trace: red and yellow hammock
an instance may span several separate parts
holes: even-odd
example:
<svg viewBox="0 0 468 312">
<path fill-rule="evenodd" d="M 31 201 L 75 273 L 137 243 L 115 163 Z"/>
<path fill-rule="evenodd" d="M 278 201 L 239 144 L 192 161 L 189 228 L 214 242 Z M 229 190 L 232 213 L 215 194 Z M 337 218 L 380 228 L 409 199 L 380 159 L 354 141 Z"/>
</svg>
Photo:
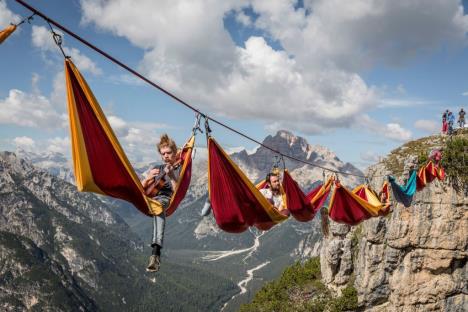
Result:
<svg viewBox="0 0 468 312">
<path fill-rule="evenodd" d="M 287 207 L 292 216 L 297 220 L 301 222 L 307 222 L 313 219 L 316 213 L 321 207 L 325 201 L 330 191 L 333 180 L 329 179 L 324 185 L 320 185 L 306 195 L 302 191 L 297 182 L 292 178 L 287 170 L 285 170 L 283 178 L 283 186 L 286 196 Z"/>
<path fill-rule="evenodd" d="M 431 182 L 436 178 L 437 178 L 442 181 L 445 177 L 445 172 L 443 168 L 441 167 L 436 166 L 432 161 L 428 161 L 428 163 L 420 168 L 417 175 L 417 190 L 419 191 L 424 188 L 427 184 Z"/>
<path fill-rule="evenodd" d="M 390 206 L 389 202 L 382 203 L 378 198 L 374 192 L 369 189 L 366 185 L 361 185 L 357 187 L 352 191 L 349 190 L 344 187 L 337 180 L 335 183 L 335 188 L 332 195 L 329 208 L 329 217 L 336 222 L 351 225 L 356 225 L 367 219 L 388 213 L 388 210 Z"/>
<path fill-rule="evenodd" d="M 385 198 L 384 202 L 380 200 L 378 195 L 366 184 L 360 185 L 353 190 L 353 193 L 357 195 L 366 201 L 373 206 L 378 208 L 378 215 L 384 215 L 388 214 L 390 206 L 391 206 L 390 201 L 388 187 L 388 182 L 384 182 L 384 184 L 382 187 L 383 198 Z"/>
<path fill-rule="evenodd" d="M 243 232 L 251 226 L 254 226 L 261 230 L 267 230 L 288 218 L 275 209 L 261 193 L 252 183 L 213 138 L 208 137 L 208 189 L 213 212 L 216 222 L 221 229 L 227 232 L 236 233 Z"/>
<path fill-rule="evenodd" d="M 16 30 L 17 26 L 12 24 L 12 25 L 7 26 L 6 28 L 0 31 L 0 45 L 4 41 Z"/>
<path fill-rule="evenodd" d="M 125 200 L 131 203 L 143 213 L 149 216 L 160 214 L 163 210 L 161 203 L 145 195 L 142 185 L 119 143 L 95 97 L 83 77 L 70 59 L 65 59 L 65 71 L 67 90 L 72 152 L 75 177 L 78 190 L 106 195 Z M 194 141 L 193 134 L 184 147 L 181 154 L 183 161 L 178 184 L 166 213 L 169 215 L 173 213 L 185 195 L 190 183 L 191 173 L 191 157 Z"/>
</svg>

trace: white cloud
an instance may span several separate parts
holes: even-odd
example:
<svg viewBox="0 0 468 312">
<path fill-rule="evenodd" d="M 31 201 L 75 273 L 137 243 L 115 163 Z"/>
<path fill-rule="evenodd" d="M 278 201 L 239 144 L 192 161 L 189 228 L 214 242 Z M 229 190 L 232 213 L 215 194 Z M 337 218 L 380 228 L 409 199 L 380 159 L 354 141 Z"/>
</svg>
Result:
<svg viewBox="0 0 468 312">
<path fill-rule="evenodd" d="M 396 93 L 401 95 L 405 95 L 407 92 L 405 88 L 402 84 L 399 84 L 396 88 Z"/>
<path fill-rule="evenodd" d="M 414 125 L 414 127 L 420 130 L 433 134 L 439 132 L 439 131 L 441 128 L 441 124 L 438 123 L 433 120 L 426 120 L 420 119 L 422 120 L 417 120 Z"/>
<path fill-rule="evenodd" d="M 42 51 L 54 51 L 58 48 L 55 43 L 50 32 L 46 27 L 40 26 L 32 25 L 32 45 L 38 48 Z M 63 35 L 63 33 L 57 30 L 55 31 L 61 35 Z"/>
<path fill-rule="evenodd" d="M 295 9 L 296 1 L 267 1 L 263 0 L 227 1 L 168 1 L 156 3 L 150 0 L 140 1 L 137 7 L 131 0 L 100 1 L 82 0 L 83 21 L 126 38 L 134 45 L 146 51 L 139 67 L 153 80 L 192 103 L 197 103 L 204 110 L 239 118 L 261 119 L 271 124 L 305 133 L 316 133 L 325 128 L 348 127 L 357 123 L 361 114 L 382 104 L 375 88 L 366 84 L 359 73 L 378 63 L 397 65 L 406 62 L 423 52 L 430 52 L 446 42 L 457 44 L 464 41 L 468 23 L 459 1 L 417 0 L 411 2 L 385 1 L 305 1 L 305 9 Z M 236 12 L 236 19 L 242 26 L 251 23 L 268 33 L 284 47 L 284 51 L 273 50 L 262 37 L 251 37 L 245 43 L 245 47 L 236 46 L 224 26 L 223 19 L 229 12 Z M 241 9 L 250 6 L 259 17 L 253 22 Z M 387 99 L 386 105 L 414 105 L 415 101 L 407 102 Z M 408 133 L 390 124 L 387 128 L 407 138 Z"/>
<path fill-rule="evenodd" d="M 58 56 L 60 55 L 59 49 L 56 45 L 52 37 L 50 30 L 43 26 L 32 25 L 32 40 L 33 46 L 38 48 L 43 52 L 51 52 Z M 74 48 L 69 48 L 63 45 L 64 52 L 71 57 L 76 66 L 82 71 L 87 71 L 95 75 L 99 75 L 102 74 L 102 70 L 89 58 L 81 53 L 78 49 Z M 63 40 L 63 33 L 58 30 L 54 29 L 55 32 L 61 35 Z"/>
<path fill-rule="evenodd" d="M 468 19 L 459 0 L 442 1 L 438 0 L 422 0 L 402 1 L 384 0 L 378 1 L 356 0 L 351 1 L 331 0 L 323 0 L 305 1 L 305 7 L 311 14 L 307 16 L 292 8 L 295 1 L 276 1 L 252 0 L 254 11 L 260 14 L 257 25 L 270 32 L 286 49 L 292 53 L 306 65 L 313 66 L 320 62 L 328 63 L 343 69 L 358 71 L 380 62 L 391 65 L 398 65 L 410 60 L 422 53 L 426 53 L 438 48 L 445 43 L 463 45 L 468 27 Z"/>
<path fill-rule="evenodd" d="M 53 80 L 52 91 L 50 95 L 50 99 L 56 110 L 61 111 L 65 111 L 67 100 L 67 95 L 64 71 L 60 70 L 62 71 L 57 72 Z"/>
<path fill-rule="evenodd" d="M 371 163 L 376 163 L 380 161 L 381 157 L 379 154 L 373 151 L 369 151 L 369 150 L 360 154 L 360 157 L 363 162 L 368 164 Z"/>
<path fill-rule="evenodd" d="M 22 136 L 20 137 L 16 137 L 13 139 L 13 143 L 16 147 L 16 149 L 20 149 L 28 151 L 33 151 L 35 147 L 35 141 L 31 138 L 26 136 Z"/>
<path fill-rule="evenodd" d="M 8 8 L 6 4 L 6 1 L 2 0 L 0 0 L 0 29 L 2 29 L 7 26 L 11 23 L 16 23 L 20 22 L 21 18 L 20 16 L 14 13 L 10 10 Z"/>
<path fill-rule="evenodd" d="M 108 115 L 107 118 L 119 141 L 123 147 L 127 155 L 132 162 L 137 163 L 153 161 L 159 157 L 156 153 L 155 144 L 158 139 L 162 129 L 167 129 L 169 126 L 157 123 L 137 122 L 130 122 L 126 121 L 120 117 L 113 115 Z"/>
<path fill-rule="evenodd" d="M 401 142 L 407 141 L 413 137 L 411 131 L 406 129 L 396 122 L 388 123 L 386 124 L 380 123 L 374 120 L 367 115 L 362 115 L 360 122 L 361 126 L 366 128 L 370 131 L 374 133 L 385 137 L 386 138 L 396 141 Z"/>
<path fill-rule="evenodd" d="M 62 125 L 66 116 L 57 113 L 49 100 L 41 94 L 29 94 L 13 88 L 5 99 L 0 99 L 0 124 L 10 124 L 28 127 L 33 127 L 47 129 L 55 128 Z"/>
<path fill-rule="evenodd" d="M 384 135 L 388 138 L 398 141 L 406 141 L 410 139 L 411 139 L 412 135 L 411 131 L 408 130 L 403 128 L 400 124 L 396 123 L 389 123 L 385 125 L 384 132 L 385 130 Z"/>
<path fill-rule="evenodd" d="M 468 91 L 464 92 L 461 94 L 464 96 L 468 96 Z"/>
<path fill-rule="evenodd" d="M 379 108 L 396 107 L 408 107 L 421 106 L 428 105 L 436 103 L 437 102 L 420 99 L 397 98 L 396 98 L 381 98 L 378 105 Z"/>
<path fill-rule="evenodd" d="M 107 117 L 107 119 L 117 136 L 124 136 L 128 134 L 128 125 L 124 120 L 119 117 L 112 115 L 111 115 Z"/>
<path fill-rule="evenodd" d="M 245 12 L 241 10 L 237 12 L 235 17 L 237 22 L 245 26 L 250 26 L 252 25 L 252 21 L 250 17 L 244 13 Z"/>
<path fill-rule="evenodd" d="M 7 97 L 0 99 L 0 124 L 10 124 L 27 127 L 33 127 L 43 129 L 47 129 L 68 128 L 68 115 L 66 111 L 66 93 L 63 72 L 58 72 L 53 81 L 53 88 L 50 97 L 44 96 L 39 88 L 39 82 L 42 77 L 36 73 L 32 73 L 31 88 L 30 92 L 14 89 L 10 90 Z"/>
<path fill-rule="evenodd" d="M 123 85 L 137 86 L 141 86 L 145 84 L 143 81 L 136 77 L 132 75 L 128 74 L 123 74 L 119 75 L 112 75 L 105 77 L 111 82 L 118 85 L 125 84 Z"/>
<path fill-rule="evenodd" d="M 47 140 L 45 148 L 45 151 L 49 153 L 60 153 L 65 155 L 69 155 L 71 147 L 70 142 L 70 138 L 68 137 L 56 137 Z"/>
<path fill-rule="evenodd" d="M 17 150 L 22 150 L 39 154 L 43 153 L 47 154 L 52 153 L 60 153 L 70 158 L 70 141 L 69 137 L 56 137 L 43 140 L 34 140 L 33 138 L 25 136 L 20 137 L 16 137 L 11 141 Z"/>
</svg>

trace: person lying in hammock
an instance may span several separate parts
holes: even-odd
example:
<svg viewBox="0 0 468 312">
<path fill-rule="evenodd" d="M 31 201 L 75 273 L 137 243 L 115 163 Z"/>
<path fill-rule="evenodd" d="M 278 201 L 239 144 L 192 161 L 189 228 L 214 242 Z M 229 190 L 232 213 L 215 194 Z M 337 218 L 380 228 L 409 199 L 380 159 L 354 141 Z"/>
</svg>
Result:
<svg viewBox="0 0 468 312">
<path fill-rule="evenodd" d="M 168 207 L 177 184 L 179 178 L 181 166 L 178 157 L 176 144 L 167 134 L 163 134 L 157 146 L 158 151 L 162 158 L 164 164 L 155 166 L 154 168 L 150 170 L 147 177 L 142 182 L 143 187 L 146 190 L 156 183 L 158 191 L 156 195 L 153 198 L 160 202 L 163 207 L 163 211 L 161 214 L 153 216 L 153 225 L 152 252 L 149 263 L 146 271 L 153 272 L 159 271 L 161 250 L 163 246 L 165 223 L 165 211 Z"/>
<path fill-rule="evenodd" d="M 283 201 L 283 197 L 281 193 L 279 173 L 273 172 L 269 172 L 266 176 L 265 180 L 268 186 L 259 190 L 265 198 L 281 213 L 287 215 L 289 211 L 285 207 Z"/>
</svg>

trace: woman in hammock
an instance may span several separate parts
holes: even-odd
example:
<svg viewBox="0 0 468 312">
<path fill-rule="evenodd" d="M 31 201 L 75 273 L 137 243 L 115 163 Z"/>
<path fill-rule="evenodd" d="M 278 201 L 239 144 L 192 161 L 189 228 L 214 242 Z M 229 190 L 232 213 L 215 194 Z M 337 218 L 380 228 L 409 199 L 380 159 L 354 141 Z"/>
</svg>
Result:
<svg viewBox="0 0 468 312">
<path fill-rule="evenodd" d="M 177 154 L 177 148 L 176 144 L 167 134 L 163 134 L 157 146 L 158 151 L 164 163 L 164 164 L 155 166 L 154 168 L 150 170 L 147 177 L 142 182 L 143 187 L 147 190 L 155 185 L 158 191 L 154 198 L 162 204 L 164 210 L 161 214 L 153 216 L 153 237 L 151 246 L 153 249 L 147 269 L 150 272 L 155 272 L 159 270 L 160 262 L 160 256 L 163 243 L 165 223 L 165 211 L 168 207 L 177 184 L 180 173 L 180 163 Z"/>
</svg>

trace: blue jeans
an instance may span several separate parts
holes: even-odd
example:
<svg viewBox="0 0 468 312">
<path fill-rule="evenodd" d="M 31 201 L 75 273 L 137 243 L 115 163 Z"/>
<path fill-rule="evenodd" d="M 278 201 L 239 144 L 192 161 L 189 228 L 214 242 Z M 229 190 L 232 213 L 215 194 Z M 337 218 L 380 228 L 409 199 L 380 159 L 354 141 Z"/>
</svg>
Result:
<svg viewBox="0 0 468 312">
<path fill-rule="evenodd" d="M 158 200 L 162 205 L 163 207 L 163 211 L 161 214 L 153 216 L 153 234 L 152 245 L 156 244 L 162 247 L 163 245 L 164 234 L 165 224 L 165 219 L 166 217 L 165 212 L 168 207 L 170 202 L 170 198 L 164 197 L 160 197 L 156 196 L 154 199 Z"/>
</svg>

